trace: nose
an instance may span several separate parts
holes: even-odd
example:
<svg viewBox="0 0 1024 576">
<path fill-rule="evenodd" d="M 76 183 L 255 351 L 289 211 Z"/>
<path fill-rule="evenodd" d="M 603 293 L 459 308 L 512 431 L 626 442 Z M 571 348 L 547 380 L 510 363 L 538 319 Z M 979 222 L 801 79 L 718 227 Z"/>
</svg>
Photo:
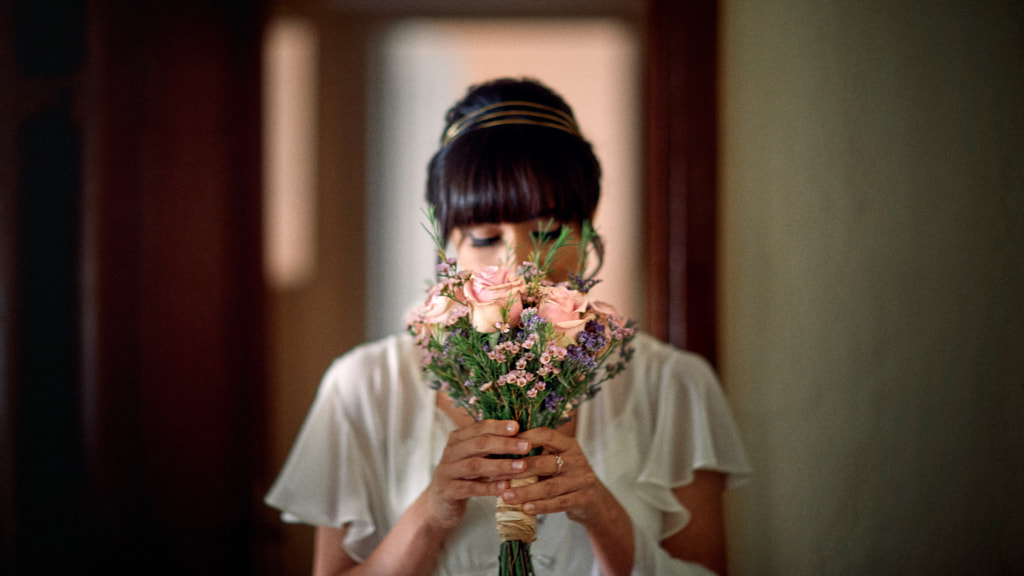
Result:
<svg viewBox="0 0 1024 576">
<path fill-rule="evenodd" d="M 521 224 L 510 226 L 506 232 L 505 241 L 510 248 L 512 252 L 513 259 L 512 264 L 518 266 L 529 259 L 530 254 L 534 248 L 532 240 L 532 229 L 526 225 Z"/>
</svg>

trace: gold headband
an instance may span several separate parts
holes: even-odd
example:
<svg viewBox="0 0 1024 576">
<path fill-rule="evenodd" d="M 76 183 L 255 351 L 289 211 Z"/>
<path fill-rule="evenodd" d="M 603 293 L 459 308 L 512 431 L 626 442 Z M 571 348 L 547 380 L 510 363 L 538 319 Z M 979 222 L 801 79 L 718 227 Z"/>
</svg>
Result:
<svg viewBox="0 0 1024 576">
<path fill-rule="evenodd" d="M 452 123 L 445 132 L 442 142 L 442 147 L 446 146 L 462 134 L 473 130 L 495 126 L 516 124 L 544 126 L 561 130 L 574 135 L 579 135 L 579 131 L 574 119 L 566 112 L 548 106 L 526 101 L 506 101 L 485 106 L 480 108 Z M 507 110 L 491 111 L 497 108 L 512 108 Z"/>
</svg>

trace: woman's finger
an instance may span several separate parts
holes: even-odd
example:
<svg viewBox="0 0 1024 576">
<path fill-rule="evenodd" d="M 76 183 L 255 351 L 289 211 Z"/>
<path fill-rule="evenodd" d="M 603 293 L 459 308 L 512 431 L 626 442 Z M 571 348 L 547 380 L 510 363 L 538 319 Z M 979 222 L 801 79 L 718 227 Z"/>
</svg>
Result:
<svg viewBox="0 0 1024 576">
<path fill-rule="evenodd" d="M 531 501 L 552 499 L 568 493 L 585 490 L 596 482 L 596 475 L 588 469 L 571 474 L 563 474 L 556 476 L 551 476 L 531 485 L 522 486 L 512 489 L 505 490 L 502 495 L 504 500 L 510 504 L 521 504 Z"/>
<path fill-rule="evenodd" d="M 497 459 L 480 457 L 455 460 L 449 463 L 444 469 L 447 476 L 454 479 L 482 479 L 491 480 L 506 479 L 518 476 L 526 469 L 527 463 L 521 459 Z"/>
<path fill-rule="evenodd" d="M 593 517 L 596 509 L 599 505 L 597 497 L 601 486 L 593 474 L 581 474 L 574 478 L 566 477 L 556 477 L 545 480 L 531 486 L 502 490 L 501 497 L 506 503 L 523 505 L 524 511 L 533 514 L 548 514 L 562 512 L 569 514 L 570 519 L 579 520 Z"/>
<path fill-rule="evenodd" d="M 497 496 L 508 486 L 507 482 L 503 481 L 491 481 L 487 482 L 463 480 L 451 480 L 443 484 L 441 491 L 441 495 L 445 500 L 454 502 L 455 501 L 465 500 L 473 497 L 490 496 Z"/>
<path fill-rule="evenodd" d="M 559 475 L 569 467 L 570 456 L 567 454 L 546 453 L 541 455 L 527 457 L 516 462 L 522 462 L 523 468 L 514 470 L 515 474 L 512 478 L 523 478 L 532 476 L 545 477 L 551 477 Z M 560 468 L 559 464 L 560 460 L 562 464 Z"/>
<path fill-rule="evenodd" d="M 582 491 L 568 492 L 549 499 L 532 500 L 523 504 L 523 510 L 528 513 L 537 515 L 544 514 L 551 514 L 563 512 L 578 515 L 577 511 L 586 509 L 587 500 L 583 495 Z"/>
<path fill-rule="evenodd" d="M 518 423 L 514 421 L 500 420 L 482 420 L 471 424 L 465 427 L 454 430 L 449 436 L 442 462 L 449 462 L 465 458 L 495 454 L 524 454 L 530 449 L 527 441 L 513 438 L 519 429 Z"/>
<path fill-rule="evenodd" d="M 522 455 L 528 453 L 531 447 L 530 443 L 526 440 L 512 437 L 505 437 L 486 434 L 477 436 L 458 438 L 454 433 L 449 438 L 448 444 L 442 457 L 442 463 L 448 463 L 466 459 L 494 455 Z"/>
<path fill-rule="evenodd" d="M 545 452 L 558 453 L 565 452 L 577 446 L 576 439 L 554 429 L 546 428 L 536 428 L 524 431 L 516 437 L 527 441 L 534 446 L 541 446 L 545 448 Z"/>
<path fill-rule="evenodd" d="M 489 419 L 478 421 L 453 431 L 450 436 L 450 441 L 463 441 L 470 438 L 483 435 L 506 436 L 514 436 L 519 430 L 518 422 L 509 420 L 497 420 Z"/>
</svg>

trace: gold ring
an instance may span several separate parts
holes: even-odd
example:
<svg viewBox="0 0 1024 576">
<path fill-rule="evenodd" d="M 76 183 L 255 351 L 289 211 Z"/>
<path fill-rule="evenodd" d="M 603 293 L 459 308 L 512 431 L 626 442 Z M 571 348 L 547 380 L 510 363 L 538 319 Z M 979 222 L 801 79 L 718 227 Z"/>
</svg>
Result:
<svg viewBox="0 0 1024 576">
<path fill-rule="evenodd" d="M 555 455 L 556 459 L 557 469 L 554 475 L 555 476 L 559 475 L 561 473 L 564 462 L 560 454 L 556 454 L 558 455 Z"/>
</svg>

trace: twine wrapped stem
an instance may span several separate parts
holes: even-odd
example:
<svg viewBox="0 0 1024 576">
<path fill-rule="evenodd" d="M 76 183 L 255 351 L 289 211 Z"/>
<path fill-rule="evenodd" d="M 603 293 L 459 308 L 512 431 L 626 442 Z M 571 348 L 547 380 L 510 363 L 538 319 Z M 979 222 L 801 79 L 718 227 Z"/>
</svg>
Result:
<svg viewBox="0 0 1024 576">
<path fill-rule="evenodd" d="M 495 517 L 499 536 L 502 542 L 515 541 L 530 543 L 536 540 L 536 516 L 523 511 L 521 505 L 515 505 L 505 504 L 499 496 L 496 503 Z M 510 487 L 515 488 L 535 484 L 538 480 L 537 476 L 527 478 L 510 480 Z"/>
</svg>

